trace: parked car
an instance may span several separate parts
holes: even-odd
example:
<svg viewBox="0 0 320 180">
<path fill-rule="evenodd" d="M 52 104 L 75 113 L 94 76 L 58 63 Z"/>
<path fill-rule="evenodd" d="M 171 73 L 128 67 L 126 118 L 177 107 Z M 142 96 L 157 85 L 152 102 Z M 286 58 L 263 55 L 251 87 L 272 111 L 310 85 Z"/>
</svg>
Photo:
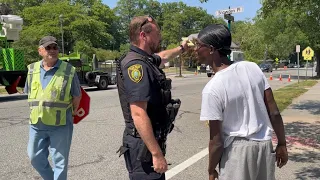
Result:
<svg viewBox="0 0 320 180">
<path fill-rule="evenodd" d="M 291 63 L 286 66 L 289 68 L 294 68 L 295 65 L 292 63 Z"/>
<path fill-rule="evenodd" d="M 260 64 L 260 69 L 264 72 L 272 72 L 273 70 L 273 68 L 271 64 L 266 64 L 262 63 L 264 64 Z"/>
</svg>

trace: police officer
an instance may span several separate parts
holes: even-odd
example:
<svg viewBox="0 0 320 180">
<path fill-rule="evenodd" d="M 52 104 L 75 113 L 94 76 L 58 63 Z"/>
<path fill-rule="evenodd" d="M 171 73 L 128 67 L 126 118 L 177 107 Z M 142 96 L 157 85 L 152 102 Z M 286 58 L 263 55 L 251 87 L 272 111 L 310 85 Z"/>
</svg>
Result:
<svg viewBox="0 0 320 180">
<path fill-rule="evenodd" d="M 48 180 L 67 180 L 67 174 L 68 160 L 73 130 L 73 115 L 78 108 L 81 98 L 81 94 L 79 80 L 75 72 L 75 68 L 71 64 L 62 61 L 58 59 L 59 50 L 56 42 L 56 38 L 51 36 L 45 36 L 39 42 L 39 46 L 38 50 L 39 54 L 43 59 L 28 66 L 28 74 L 24 92 L 28 94 L 28 100 L 31 111 L 30 116 L 30 127 L 29 134 L 28 153 L 32 166 L 36 169 L 43 179 Z M 52 157 L 54 167 L 51 167 L 48 161 L 49 149 Z"/>
<path fill-rule="evenodd" d="M 127 169 L 129 173 L 130 180 L 165 180 L 165 172 L 169 169 L 165 157 L 165 142 L 167 133 L 162 133 L 167 131 L 168 119 L 168 112 L 166 106 L 171 98 L 170 85 L 170 81 L 166 79 L 163 71 L 159 69 L 160 64 L 166 60 L 175 57 L 183 52 L 188 48 L 186 41 L 176 48 L 159 52 L 161 39 L 160 29 L 156 21 L 150 16 L 141 16 L 133 18 L 130 24 L 129 31 L 131 45 L 130 50 L 125 56 L 119 59 L 117 82 L 119 95 L 126 126 L 123 137 L 123 146 L 119 149 L 120 155 L 124 154 Z"/>
</svg>

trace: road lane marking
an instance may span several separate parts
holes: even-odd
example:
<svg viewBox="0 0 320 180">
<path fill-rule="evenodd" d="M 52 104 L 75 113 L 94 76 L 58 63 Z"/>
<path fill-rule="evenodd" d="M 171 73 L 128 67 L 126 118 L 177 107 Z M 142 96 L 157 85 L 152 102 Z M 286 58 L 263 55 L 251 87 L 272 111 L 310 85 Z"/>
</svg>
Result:
<svg viewBox="0 0 320 180">
<path fill-rule="evenodd" d="M 208 148 L 206 148 L 204 149 L 198 153 L 194 155 L 185 161 L 178 165 L 167 171 L 165 175 L 167 180 L 168 180 L 184 170 L 198 161 L 203 158 L 207 155 L 208 155 Z"/>
</svg>

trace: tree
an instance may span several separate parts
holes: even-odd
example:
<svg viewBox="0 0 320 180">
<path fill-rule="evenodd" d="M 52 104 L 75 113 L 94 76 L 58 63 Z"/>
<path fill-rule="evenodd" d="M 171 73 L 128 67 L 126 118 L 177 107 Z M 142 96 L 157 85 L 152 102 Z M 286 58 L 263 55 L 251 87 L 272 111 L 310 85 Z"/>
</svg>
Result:
<svg viewBox="0 0 320 180">
<path fill-rule="evenodd" d="M 248 21 L 238 21 L 233 24 L 233 32 L 232 36 L 233 42 L 237 43 L 241 48 L 245 55 L 245 59 L 249 61 L 252 61 L 257 62 L 264 59 L 264 53 L 266 45 L 263 40 L 263 32 L 262 30 L 257 23 L 252 22 Z"/>
<path fill-rule="evenodd" d="M 129 39 L 128 34 L 129 34 L 128 30 L 129 24 L 133 17 L 138 16 L 146 15 L 150 15 L 155 18 L 158 22 L 161 27 L 161 15 L 162 13 L 160 3 L 156 1 L 152 0 L 120 0 L 117 2 L 117 6 L 115 9 L 116 14 L 119 18 L 119 23 L 118 30 L 122 37 L 123 37 L 122 42 L 124 44 L 129 42 L 128 39 Z"/>
<path fill-rule="evenodd" d="M 120 55 L 121 54 L 117 51 L 105 50 L 106 49 L 97 48 L 99 49 L 95 49 L 95 52 L 96 56 L 99 61 L 114 60 L 114 59 L 119 57 Z"/>
<path fill-rule="evenodd" d="M 64 1 L 65 2 L 69 2 L 66 0 L 2 0 L 3 3 L 8 3 L 12 9 L 13 10 L 13 14 L 20 15 L 24 9 L 30 7 L 39 6 L 43 3 L 49 3 L 47 2 L 55 3 L 59 3 Z"/>
<path fill-rule="evenodd" d="M 5 15 L 12 14 L 13 11 L 12 10 L 9 4 L 5 3 L 0 3 L 0 15 Z"/>
<path fill-rule="evenodd" d="M 21 14 L 24 20 L 24 25 L 20 40 L 14 44 L 15 47 L 24 50 L 26 59 L 30 62 L 38 60 L 37 53 L 33 52 L 37 49 L 39 39 L 46 35 L 51 35 L 57 37 L 61 48 L 61 35 L 59 17 L 60 13 L 64 16 L 63 20 L 64 42 L 65 52 L 70 52 L 82 50 L 82 53 L 88 53 L 89 57 L 94 52 L 91 48 L 101 48 L 106 47 L 106 42 L 110 41 L 113 39 L 112 35 L 106 32 L 109 23 L 100 21 L 101 17 L 96 14 L 89 16 L 85 8 L 80 4 L 70 5 L 70 3 L 66 1 L 58 3 L 43 3 L 39 6 L 30 7 L 24 8 Z"/>
<path fill-rule="evenodd" d="M 98 21 L 104 23 L 104 31 L 108 34 L 106 34 L 105 38 L 101 39 L 102 43 L 102 44 L 101 48 L 114 50 L 119 48 L 121 40 L 120 34 L 117 30 L 119 27 L 119 22 L 118 24 L 119 18 L 115 15 L 115 11 L 111 9 L 107 5 L 103 5 L 101 1 L 94 1 L 89 10 L 88 15 Z"/>
<path fill-rule="evenodd" d="M 163 21 L 162 31 L 164 46 L 174 43 L 177 43 L 181 41 L 181 37 L 189 36 L 190 34 L 197 33 L 202 29 L 208 25 L 214 23 L 221 22 L 221 19 L 216 19 L 211 15 L 209 15 L 206 11 L 201 8 L 195 7 L 190 7 L 185 4 L 181 2 L 176 2 L 172 3 L 162 3 Z"/>
<path fill-rule="evenodd" d="M 320 28 L 319 24 L 320 16 L 320 11 L 319 4 L 318 0 L 311 0 L 305 1 L 299 0 L 295 1 L 289 0 L 281 0 L 277 1 L 269 0 L 262 0 L 262 7 L 260 17 L 266 19 L 271 17 L 279 11 L 283 12 L 283 19 L 286 19 L 288 32 L 283 27 L 282 31 L 287 33 L 291 31 L 289 30 L 296 32 L 299 38 L 295 41 L 303 46 L 309 45 L 315 50 L 317 58 L 317 70 L 320 66 Z M 318 76 L 320 76 L 320 72 L 318 70 Z"/>
</svg>

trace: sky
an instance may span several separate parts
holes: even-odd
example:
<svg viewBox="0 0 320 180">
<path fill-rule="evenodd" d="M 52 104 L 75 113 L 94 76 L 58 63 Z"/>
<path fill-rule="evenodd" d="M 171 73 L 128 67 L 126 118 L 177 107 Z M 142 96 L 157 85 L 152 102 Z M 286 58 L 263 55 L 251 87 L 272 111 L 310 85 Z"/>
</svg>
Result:
<svg viewBox="0 0 320 180">
<path fill-rule="evenodd" d="M 200 3 L 200 1 L 198 0 L 157 0 L 161 3 L 170 2 L 177 2 L 181 1 L 188 5 L 189 6 L 195 6 L 199 7 L 199 6 L 206 10 L 208 14 L 211 14 L 215 16 L 215 12 L 219 10 L 224 10 L 229 8 L 229 6 L 232 8 L 243 7 L 245 11 L 241 13 L 237 13 L 233 14 L 235 21 L 240 20 L 252 19 L 252 18 L 256 16 L 256 12 L 261 8 L 260 0 L 209 0 L 209 2 L 205 3 Z M 107 5 L 111 8 L 115 7 L 117 3 L 117 0 L 103 0 L 103 3 Z"/>
</svg>

